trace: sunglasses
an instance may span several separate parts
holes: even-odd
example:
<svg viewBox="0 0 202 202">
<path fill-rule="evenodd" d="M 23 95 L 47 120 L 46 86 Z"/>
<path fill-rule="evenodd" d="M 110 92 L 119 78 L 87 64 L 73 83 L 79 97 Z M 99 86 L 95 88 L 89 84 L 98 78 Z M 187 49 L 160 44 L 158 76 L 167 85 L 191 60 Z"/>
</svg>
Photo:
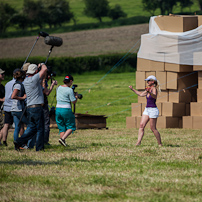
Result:
<svg viewBox="0 0 202 202">
<path fill-rule="evenodd" d="M 2 76 L 6 74 L 4 73 L 1 74 Z"/>
</svg>

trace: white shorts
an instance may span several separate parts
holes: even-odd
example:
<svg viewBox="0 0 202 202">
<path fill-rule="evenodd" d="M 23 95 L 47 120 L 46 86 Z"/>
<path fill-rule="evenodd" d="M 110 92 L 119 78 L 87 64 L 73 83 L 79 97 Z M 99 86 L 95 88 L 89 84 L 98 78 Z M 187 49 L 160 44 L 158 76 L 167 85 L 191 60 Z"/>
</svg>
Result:
<svg viewBox="0 0 202 202">
<path fill-rule="evenodd" d="M 147 109 L 146 107 L 143 113 L 143 115 L 148 115 L 150 119 L 151 118 L 158 118 L 159 114 L 159 111 L 157 107 L 156 108 L 148 107 Z"/>
</svg>

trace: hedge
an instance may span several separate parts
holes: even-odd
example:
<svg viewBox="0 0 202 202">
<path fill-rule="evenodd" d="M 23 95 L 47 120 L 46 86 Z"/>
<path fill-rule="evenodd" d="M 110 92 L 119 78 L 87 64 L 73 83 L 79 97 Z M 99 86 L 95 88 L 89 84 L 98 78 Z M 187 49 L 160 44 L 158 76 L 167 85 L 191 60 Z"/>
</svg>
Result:
<svg viewBox="0 0 202 202">
<path fill-rule="evenodd" d="M 110 55 L 89 56 L 81 57 L 53 57 L 48 59 L 47 66 L 51 67 L 53 72 L 54 71 L 55 71 L 57 75 L 63 75 L 68 73 L 71 74 L 82 74 L 86 72 L 91 72 L 96 71 L 105 72 L 109 71 L 113 69 L 114 73 L 135 71 L 136 69 L 137 54 L 127 54 L 129 55 L 123 54 L 112 54 Z M 0 59 L 0 67 L 7 72 L 5 72 L 6 76 L 12 76 L 12 74 L 13 70 L 17 68 L 21 68 L 23 63 L 24 63 L 24 59 L 22 58 L 18 58 L 16 59 Z M 46 61 L 46 57 L 30 57 L 27 62 L 38 64 L 38 63 Z"/>
</svg>

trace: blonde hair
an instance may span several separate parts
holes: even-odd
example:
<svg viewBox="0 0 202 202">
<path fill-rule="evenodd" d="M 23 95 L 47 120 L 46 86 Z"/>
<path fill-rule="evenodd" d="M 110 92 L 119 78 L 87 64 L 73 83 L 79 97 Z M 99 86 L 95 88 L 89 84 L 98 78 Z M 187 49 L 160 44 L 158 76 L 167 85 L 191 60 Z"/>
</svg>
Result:
<svg viewBox="0 0 202 202">
<path fill-rule="evenodd" d="M 151 78 L 151 81 L 154 81 L 154 86 L 160 94 L 161 91 L 160 84 L 161 83 L 157 80 L 152 80 Z"/>
</svg>

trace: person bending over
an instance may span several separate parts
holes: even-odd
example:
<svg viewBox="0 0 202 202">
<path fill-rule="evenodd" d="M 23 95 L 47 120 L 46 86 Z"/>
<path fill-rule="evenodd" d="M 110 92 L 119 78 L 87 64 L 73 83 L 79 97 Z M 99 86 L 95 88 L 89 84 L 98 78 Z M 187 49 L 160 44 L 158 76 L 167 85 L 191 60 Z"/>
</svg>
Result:
<svg viewBox="0 0 202 202">
<path fill-rule="evenodd" d="M 144 129 L 149 120 L 150 122 L 150 127 L 156 138 L 159 146 L 162 146 L 161 138 L 160 134 L 156 128 L 157 119 L 159 115 L 159 111 L 156 105 L 157 94 L 158 92 L 157 90 L 158 84 L 157 80 L 155 76 L 152 75 L 146 78 L 147 84 L 149 86 L 147 86 L 144 92 L 140 92 L 132 88 L 134 87 L 130 86 L 128 87 L 139 96 L 144 97 L 142 96 L 146 96 L 147 102 L 147 104 L 142 116 L 140 123 L 140 125 L 138 135 L 138 140 L 136 144 L 136 146 L 142 145 L 141 144 L 141 142 L 144 135 Z"/>
</svg>

